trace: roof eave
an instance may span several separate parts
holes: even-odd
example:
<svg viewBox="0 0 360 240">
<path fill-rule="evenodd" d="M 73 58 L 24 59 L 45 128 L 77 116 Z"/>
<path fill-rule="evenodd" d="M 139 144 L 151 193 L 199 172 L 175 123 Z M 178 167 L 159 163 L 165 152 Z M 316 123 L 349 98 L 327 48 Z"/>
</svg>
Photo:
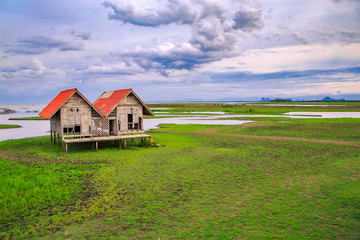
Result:
<svg viewBox="0 0 360 240">
<path fill-rule="evenodd" d="M 132 93 L 133 93 L 136 98 L 142 103 L 143 107 L 145 107 L 145 109 L 151 114 L 149 115 L 150 114 L 145 114 L 143 115 L 150 116 L 155 116 L 155 115 L 147 105 L 143 102 L 139 96 L 137 96 L 137 95 L 131 88 L 131 92 L 130 90 L 129 94 Z"/>
<path fill-rule="evenodd" d="M 69 98 L 73 96 L 78 90 L 76 89 L 73 93 L 69 95 L 57 109 L 46 119 L 51 119 L 59 110 L 66 102 Z"/>
<path fill-rule="evenodd" d="M 84 100 L 99 114 L 100 114 L 100 116 L 104 117 L 104 116 L 91 102 L 76 89 L 75 90 L 75 91 L 65 99 L 61 105 L 47 118 L 44 119 L 48 119 L 47 120 L 52 118 L 59 110 L 67 101 L 70 97 L 71 97 L 76 93 Z"/>
</svg>

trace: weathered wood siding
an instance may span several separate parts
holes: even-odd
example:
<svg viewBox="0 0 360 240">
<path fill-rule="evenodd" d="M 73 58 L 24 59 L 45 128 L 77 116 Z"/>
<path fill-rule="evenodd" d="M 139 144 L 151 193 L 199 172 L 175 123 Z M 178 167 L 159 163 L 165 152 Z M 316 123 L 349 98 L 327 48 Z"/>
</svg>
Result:
<svg viewBox="0 0 360 240">
<path fill-rule="evenodd" d="M 50 120 L 50 129 L 59 133 L 63 132 L 62 131 L 61 120 L 60 115 L 60 111 L 57 111 Z"/>
<path fill-rule="evenodd" d="M 73 128 L 76 126 L 80 126 L 81 132 L 81 134 L 89 134 L 89 132 L 91 124 L 91 108 L 87 102 L 81 98 L 78 94 L 75 94 L 70 98 L 68 100 L 61 108 L 60 110 L 61 124 L 62 124 L 61 128 Z"/>
<path fill-rule="evenodd" d="M 129 124 L 128 119 L 128 114 L 132 114 L 133 116 L 133 123 L 135 124 L 139 124 L 139 118 L 143 119 L 143 107 L 141 103 L 136 97 L 131 94 L 130 94 L 125 98 L 123 99 L 117 107 L 116 109 L 118 124 L 118 133 L 125 132 L 129 130 L 128 125 Z"/>
</svg>

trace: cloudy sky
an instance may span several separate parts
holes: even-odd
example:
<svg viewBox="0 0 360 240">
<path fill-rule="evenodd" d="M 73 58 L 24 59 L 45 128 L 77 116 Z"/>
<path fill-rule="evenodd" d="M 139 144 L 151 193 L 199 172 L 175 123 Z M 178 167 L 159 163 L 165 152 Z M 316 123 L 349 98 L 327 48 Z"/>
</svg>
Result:
<svg viewBox="0 0 360 240">
<path fill-rule="evenodd" d="M 76 87 L 92 102 L 105 91 L 126 88 L 131 88 L 147 102 L 199 100 L 258 100 L 262 97 L 293 97 L 311 98 L 328 96 L 351 99 L 360 99 L 360 1 L 356 0 L 227 0 L 75 0 L 0 0 L 0 103 L 48 103 L 59 91 Z"/>
</svg>

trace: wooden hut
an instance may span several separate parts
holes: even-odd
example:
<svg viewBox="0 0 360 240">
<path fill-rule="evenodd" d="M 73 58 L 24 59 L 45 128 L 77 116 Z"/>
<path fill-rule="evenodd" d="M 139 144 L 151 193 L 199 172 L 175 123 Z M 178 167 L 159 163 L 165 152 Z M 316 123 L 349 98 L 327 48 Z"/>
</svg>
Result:
<svg viewBox="0 0 360 240">
<path fill-rule="evenodd" d="M 90 135 L 94 134 L 94 130 L 97 130 L 92 128 L 92 122 L 97 119 L 101 119 L 105 117 L 94 107 L 92 103 L 85 98 L 76 88 L 72 89 L 66 90 L 60 92 L 39 114 L 42 117 L 46 119 L 50 119 L 50 130 L 51 134 L 66 135 L 79 135 L 83 136 Z"/>
<path fill-rule="evenodd" d="M 154 114 L 138 96 L 134 93 L 132 89 L 126 89 L 104 92 L 92 105 L 76 88 L 62 91 L 38 114 L 45 119 L 50 119 L 50 125 L 51 141 L 60 143 L 59 135 L 62 135 L 63 149 L 67 152 L 67 144 L 79 142 L 94 142 L 96 150 L 99 141 L 118 141 L 119 148 L 123 140 L 124 149 L 126 146 L 126 139 L 142 138 L 142 142 L 149 137 L 149 144 L 151 147 L 151 136 L 142 134 L 134 135 L 123 135 L 129 133 L 143 133 L 143 116 L 146 115 L 154 116 Z"/>
<path fill-rule="evenodd" d="M 154 116 L 154 114 L 138 96 L 134 93 L 132 89 L 121 89 L 123 90 L 108 91 L 103 93 L 94 103 L 94 105 L 101 114 L 103 114 L 108 122 L 109 126 L 109 135 L 116 135 L 128 133 L 141 132 L 143 131 L 143 116 L 146 115 L 150 116 Z"/>
</svg>

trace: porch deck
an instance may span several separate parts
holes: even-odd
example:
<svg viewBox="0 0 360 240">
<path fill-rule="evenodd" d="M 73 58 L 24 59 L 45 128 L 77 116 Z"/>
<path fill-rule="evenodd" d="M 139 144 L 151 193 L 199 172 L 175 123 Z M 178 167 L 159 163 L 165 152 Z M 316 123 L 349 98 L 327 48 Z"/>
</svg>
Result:
<svg viewBox="0 0 360 240">
<path fill-rule="evenodd" d="M 125 150 L 126 146 L 126 140 L 129 139 L 141 138 L 142 142 L 146 142 L 147 137 L 148 139 L 149 145 L 151 148 L 151 135 L 141 134 L 136 134 L 132 135 L 127 135 L 111 136 L 91 137 L 77 138 L 73 138 L 69 139 L 65 138 L 62 139 L 62 143 L 63 151 L 67 153 L 68 155 L 68 144 L 73 143 L 93 142 L 93 149 L 94 147 L 97 152 L 98 150 L 98 142 L 103 141 L 115 141 L 120 149 L 123 147 Z"/>
</svg>

